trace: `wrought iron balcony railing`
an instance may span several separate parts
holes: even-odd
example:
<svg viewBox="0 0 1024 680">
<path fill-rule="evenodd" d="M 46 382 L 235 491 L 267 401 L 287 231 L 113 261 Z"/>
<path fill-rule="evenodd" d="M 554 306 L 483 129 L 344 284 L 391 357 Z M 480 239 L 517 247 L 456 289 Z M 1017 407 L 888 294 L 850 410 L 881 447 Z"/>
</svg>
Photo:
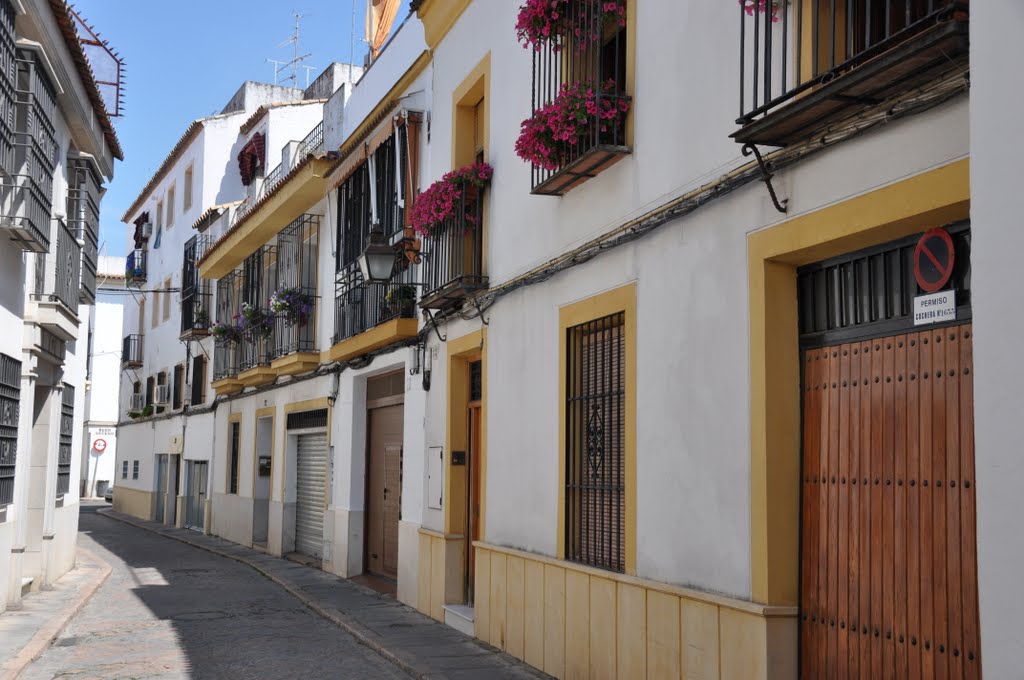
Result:
<svg viewBox="0 0 1024 680">
<path fill-rule="evenodd" d="M 456 304 L 472 292 L 487 287 L 489 278 L 483 273 L 483 247 L 482 243 L 483 195 L 481 190 L 470 185 L 464 188 L 451 217 L 437 232 L 423 238 L 422 266 L 423 294 L 420 301 L 420 307 L 438 309 Z"/>
<path fill-rule="evenodd" d="M 145 283 L 147 280 L 147 251 L 143 249 L 136 249 L 129 253 L 126 260 L 126 268 L 125 273 L 126 285 Z"/>
<path fill-rule="evenodd" d="M 266 331 L 245 331 L 242 335 L 242 339 L 238 344 L 238 350 L 240 354 L 238 369 L 240 372 L 261 366 L 268 366 L 275 357 L 274 352 L 275 344 L 274 331 L 271 329 Z"/>
<path fill-rule="evenodd" d="M 210 236 L 203 234 L 192 237 L 185 245 L 183 255 L 181 297 L 181 338 L 201 337 L 209 334 L 213 312 L 213 298 L 209 282 L 199 277 L 197 263 L 202 257 L 211 242 Z"/>
<path fill-rule="evenodd" d="M 144 336 L 139 334 L 131 334 L 123 338 L 122 351 L 122 367 L 141 367 L 143 364 L 143 340 Z"/>
<path fill-rule="evenodd" d="M 100 177 L 89 159 L 69 156 L 68 161 L 68 175 L 69 185 L 66 206 L 69 227 L 75 232 L 82 245 L 82 283 L 80 293 L 80 301 L 86 305 L 95 302 L 95 294 L 98 248 L 99 214 L 99 199 L 102 189 Z"/>
<path fill-rule="evenodd" d="M 63 220 L 56 220 L 57 250 L 46 255 L 38 255 L 34 298 L 38 301 L 58 302 L 71 311 L 77 313 L 79 298 L 81 255 L 81 246 L 75 235 Z M 41 269 L 38 263 L 45 262 L 45 267 Z"/>
<path fill-rule="evenodd" d="M 315 289 L 305 289 L 305 293 L 312 299 L 312 307 L 307 316 L 301 319 L 290 319 L 283 315 L 279 315 L 275 320 L 273 357 L 275 358 L 301 352 L 311 352 L 316 350 L 316 315 L 318 299 L 315 295 Z"/>
<path fill-rule="evenodd" d="M 965 74 L 968 63 L 968 1 L 962 0 L 749 0 L 740 4 L 740 116 L 736 122 L 744 127 L 732 135 L 738 142 L 781 146 L 812 137 L 816 132 L 863 109 L 953 75 Z"/>
<path fill-rule="evenodd" d="M 213 376 L 214 381 L 237 376 L 239 369 L 241 351 L 238 343 L 230 342 L 217 342 L 214 349 Z"/>
<path fill-rule="evenodd" d="M 365 284 L 357 269 L 351 267 L 340 274 L 336 284 L 335 305 L 335 329 L 333 342 L 337 343 L 397 318 L 415 318 L 417 289 L 414 283 L 412 268 L 397 264 L 399 270 L 390 282 Z"/>
<path fill-rule="evenodd" d="M 48 252 L 50 244 L 51 203 L 41 188 L 32 177 L 24 175 L 15 175 L 7 177 L 0 177 L 0 225 L 17 243 L 22 250 L 40 253 Z"/>
<path fill-rule="evenodd" d="M 323 144 L 323 123 L 321 122 L 313 128 L 313 129 L 300 143 L 297 149 L 295 160 L 296 164 L 302 161 L 309 155 L 318 152 L 321 148 Z"/>
<path fill-rule="evenodd" d="M 573 105 L 573 101 L 586 103 L 585 120 L 577 119 L 576 134 L 565 140 L 544 139 L 543 143 L 548 149 L 549 162 L 542 165 L 534 163 L 532 170 L 532 190 L 534 194 L 561 195 L 598 174 L 631 152 L 626 136 L 626 120 L 631 101 L 627 91 L 627 31 L 619 18 L 606 12 L 604 0 L 571 0 L 565 6 L 554 35 L 533 51 L 533 80 L 532 109 L 534 120 L 543 121 L 546 111 Z"/>
</svg>

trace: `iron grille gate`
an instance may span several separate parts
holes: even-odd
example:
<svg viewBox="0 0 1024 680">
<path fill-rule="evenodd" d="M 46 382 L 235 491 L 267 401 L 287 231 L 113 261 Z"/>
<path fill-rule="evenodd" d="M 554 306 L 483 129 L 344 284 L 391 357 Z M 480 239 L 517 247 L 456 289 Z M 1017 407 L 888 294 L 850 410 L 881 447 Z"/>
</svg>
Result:
<svg viewBox="0 0 1024 680">
<path fill-rule="evenodd" d="M 568 560 L 619 572 L 625 571 L 625 354 L 624 311 L 566 329 L 566 436 L 565 553 Z"/>
<path fill-rule="evenodd" d="M 72 441 L 74 429 L 74 410 L 75 388 L 69 385 L 65 385 L 62 391 L 61 416 L 58 445 L 57 485 L 56 493 L 60 495 L 68 493 L 70 486 L 71 460 L 72 456 Z"/>
<path fill-rule="evenodd" d="M 6 355 L 0 354 L 0 506 L 13 503 L 19 415 L 21 362 Z"/>
</svg>

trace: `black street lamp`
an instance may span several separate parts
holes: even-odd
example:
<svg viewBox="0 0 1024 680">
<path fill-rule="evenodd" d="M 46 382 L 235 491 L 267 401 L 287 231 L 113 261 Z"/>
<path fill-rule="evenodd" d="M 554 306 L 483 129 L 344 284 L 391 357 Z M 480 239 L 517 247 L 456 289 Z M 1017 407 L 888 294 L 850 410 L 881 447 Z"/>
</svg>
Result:
<svg viewBox="0 0 1024 680">
<path fill-rule="evenodd" d="M 387 283 L 391 278 L 396 260 L 396 253 L 394 247 L 388 243 L 383 233 L 379 228 L 375 227 L 371 232 L 369 242 L 357 261 L 365 283 Z"/>
</svg>

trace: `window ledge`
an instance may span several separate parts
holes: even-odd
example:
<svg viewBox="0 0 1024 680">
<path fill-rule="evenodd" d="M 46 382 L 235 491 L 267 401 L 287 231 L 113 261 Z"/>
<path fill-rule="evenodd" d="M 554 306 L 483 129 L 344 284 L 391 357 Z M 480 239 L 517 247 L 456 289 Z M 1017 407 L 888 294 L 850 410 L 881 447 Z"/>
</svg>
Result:
<svg viewBox="0 0 1024 680">
<path fill-rule="evenodd" d="M 604 171 L 632 152 L 631 147 L 614 145 L 600 144 L 594 146 L 574 161 L 563 167 L 544 180 L 534 186 L 531 193 L 537 195 L 561 196 Z"/>
</svg>

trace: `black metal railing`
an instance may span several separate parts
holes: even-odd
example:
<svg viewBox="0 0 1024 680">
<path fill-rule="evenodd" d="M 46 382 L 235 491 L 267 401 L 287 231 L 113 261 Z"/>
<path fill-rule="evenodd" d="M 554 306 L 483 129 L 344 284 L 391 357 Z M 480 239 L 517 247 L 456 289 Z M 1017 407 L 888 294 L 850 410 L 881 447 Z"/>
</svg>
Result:
<svg viewBox="0 0 1024 680">
<path fill-rule="evenodd" d="M 40 283 L 38 264 L 36 272 L 36 287 L 35 299 L 61 303 L 70 310 L 77 310 L 79 301 L 81 254 L 81 246 L 74 234 L 63 220 L 54 220 L 57 224 L 57 242 L 56 251 L 45 256 L 37 255 L 37 263 L 45 257 L 47 266 L 42 273 L 42 290 L 38 287 Z"/>
<path fill-rule="evenodd" d="M 211 324 L 213 298 L 209 282 L 199 276 L 197 264 L 209 246 L 211 240 L 209 235 L 196 235 L 186 242 L 183 253 L 181 299 L 181 336 L 207 335 Z"/>
<path fill-rule="evenodd" d="M 452 215 L 444 225 L 434 233 L 423 238 L 422 270 L 423 296 L 422 306 L 443 307 L 466 296 L 471 291 L 487 287 L 489 281 L 483 272 L 482 218 L 483 190 L 470 185 L 464 188 Z"/>
<path fill-rule="evenodd" d="M 140 334 L 131 334 L 123 337 L 122 350 L 122 366 L 128 366 L 137 367 L 143 365 L 143 340 L 144 336 Z"/>
<path fill-rule="evenodd" d="M 58 496 L 68 493 L 70 489 L 70 484 L 72 453 L 72 446 L 74 431 L 74 407 L 75 391 L 74 387 L 65 384 L 62 393 L 61 415 L 59 431 L 57 470 L 57 485 L 56 492 Z"/>
<path fill-rule="evenodd" d="M 214 381 L 236 376 L 239 371 L 239 365 L 241 353 L 238 343 L 230 342 L 217 342 L 214 347 L 213 376 Z"/>
<path fill-rule="evenodd" d="M 313 289 L 305 289 L 304 291 L 312 301 L 312 308 L 307 318 L 303 319 L 290 319 L 285 316 L 280 315 L 276 317 L 273 336 L 274 340 L 273 357 L 279 357 L 298 352 L 310 352 L 316 350 L 316 318 L 317 298 Z"/>
<path fill-rule="evenodd" d="M 309 155 L 315 153 L 321 149 L 323 142 L 323 123 L 321 122 L 315 126 L 307 136 L 302 140 L 298 146 L 295 161 L 296 164 L 302 161 Z"/>
<path fill-rule="evenodd" d="M 43 189 L 30 175 L 13 175 L 6 177 L 0 177 L 0 226 L 12 231 L 11 235 L 19 244 L 22 250 L 40 253 L 48 252 L 50 245 L 50 224 L 52 205 Z"/>
<path fill-rule="evenodd" d="M 273 328 L 265 330 L 247 330 L 242 333 L 242 338 L 238 345 L 238 350 L 240 354 L 238 367 L 239 371 L 243 371 L 262 366 L 268 366 L 274 358 L 275 341 Z"/>
<path fill-rule="evenodd" d="M 275 356 L 283 356 L 291 353 L 312 351 L 316 349 L 316 324 L 318 301 L 317 291 L 320 217 L 316 215 L 303 214 L 278 234 L 276 241 L 277 255 L 276 294 L 290 294 L 297 305 L 308 299 L 311 305 L 309 310 L 291 309 L 279 313 L 275 323 Z"/>
<path fill-rule="evenodd" d="M 413 267 L 397 262 L 395 275 L 386 283 L 376 283 L 364 284 L 357 268 L 350 268 L 341 273 L 336 282 L 334 323 L 335 327 L 333 342 L 336 343 L 397 318 L 415 318 L 417 291 Z"/>
<path fill-rule="evenodd" d="M 76 234 L 82 245 L 82 257 L 80 301 L 86 305 L 95 302 L 95 295 L 98 249 L 99 212 L 99 199 L 102 188 L 100 177 L 88 159 L 68 156 L 68 175 L 67 218 L 69 226 Z"/>
<path fill-rule="evenodd" d="M 0 0 L 0 174 L 11 174 L 14 170 L 14 127 L 16 56 L 15 39 L 15 12 L 10 0 Z"/>
<path fill-rule="evenodd" d="M 19 420 L 21 373 L 21 362 L 4 354 L 0 354 L 0 507 L 13 503 Z M 6 5 L 6 0 L 0 0 L 0 5 Z"/>
<path fill-rule="evenodd" d="M 606 3 L 602 0 L 572 0 L 567 4 L 556 27 L 557 34 L 533 51 L 533 74 L 532 111 L 534 115 L 546 107 L 563 103 L 566 97 L 588 97 L 594 104 L 584 121 L 577 121 L 576 132 L 568 139 L 554 142 L 550 155 L 553 166 L 532 165 L 532 186 L 536 190 L 579 163 L 591 153 L 600 150 L 621 154 L 628 152 L 625 121 L 630 99 L 626 91 L 627 32 L 616 12 L 608 12 L 605 6 L 625 7 L 619 2 Z M 584 171 L 593 173 L 597 170 L 587 163 Z M 607 111 L 618 112 L 607 117 L 601 115 Z"/>
<path fill-rule="evenodd" d="M 143 249 L 137 249 L 130 252 L 126 259 L 125 278 L 128 285 L 135 283 L 144 283 L 147 279 L 147 251 Z"/>
<path fill-rule="evenodd" d="M 832 81 L 844 73 L 884 54 L 894 46 L 953 16 L 954 12 L 967 12 L 968 2 L 961 0 L 776 0 L 748 0 L 740 4 L 740 114 L 737 123 L 745 125 L 817 86 Z"/>
</svg>

